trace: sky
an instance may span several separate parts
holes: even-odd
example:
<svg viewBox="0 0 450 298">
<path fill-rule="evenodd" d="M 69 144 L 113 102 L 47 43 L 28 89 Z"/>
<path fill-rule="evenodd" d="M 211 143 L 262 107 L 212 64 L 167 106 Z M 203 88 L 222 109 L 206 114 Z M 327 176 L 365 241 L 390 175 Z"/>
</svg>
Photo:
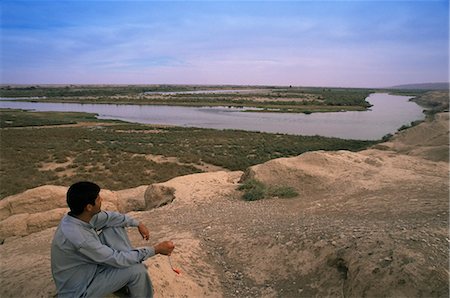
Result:
<svg viewBox="0 0 450 298">
<path fill-rule="evenodd" d="M 378 0 L 316 1 L 216 1 L 212 0 L 194 1 L 14 1 L 2 0 L 1 5 L 0 84 L 209 84 L 321 86 L 336 87 L 385 87 L 402 84 L 436 82 L 446 82 L 449 78 L 449 0 L 405 1 Z"/>
</svg>

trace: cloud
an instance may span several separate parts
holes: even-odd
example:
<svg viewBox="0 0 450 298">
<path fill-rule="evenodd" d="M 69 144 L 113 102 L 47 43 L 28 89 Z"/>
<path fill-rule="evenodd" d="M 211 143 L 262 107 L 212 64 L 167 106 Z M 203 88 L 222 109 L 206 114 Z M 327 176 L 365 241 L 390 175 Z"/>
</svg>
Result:
<svg viewBox="0 0 450 298">
<path fill-rule="evenodd" d="M 67 83 L 97 83 L 179 83 L 288 84 L 366 86 L 391 85 L 408 80 L 448 80 L 448 3 L 355 2 L 264 2 L 260 3 L 235 1 L 229 2 L 133 2 L 133 5 L 120 2 L 63 2 L 43 1 L 11 3 L 7 1 L 5 8 L 7 16 L 2 22 L 2 81 L 12 83 L 54 82 Z"/>
</svg>

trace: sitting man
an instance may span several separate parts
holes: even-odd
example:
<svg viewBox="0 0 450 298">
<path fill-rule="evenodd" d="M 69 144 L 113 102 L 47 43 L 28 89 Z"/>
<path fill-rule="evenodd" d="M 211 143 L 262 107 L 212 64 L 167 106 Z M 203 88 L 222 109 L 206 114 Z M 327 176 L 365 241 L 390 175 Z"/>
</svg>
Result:
<svg viewBox="0 0 450 298">
<path fill-rule="evenodd" d="M 124 227 L 137 227 L 140 233 L 144 239 L 149 240 L 149 232 L 145 225 L 126 215 L 114 212 L 101 211 L 100 187 L 93 182 L 79 182 L 72 185 L 67 191 L 67 203 L 70 209 L 69 213 L 63 217 L 55 233 L 51 248 L 51 267 L 53 276 L 57 289 L 58 297 L 101 297 L 112 293 L 126 286 L 131 297 L 153 297 L 152 285 L 145 266 L 141 262 L 156 254 L 170 255 L 174 248 L 174 244 L 170 241 L 164 241 L 152 247 L 132 248 Z"/>
</svg>

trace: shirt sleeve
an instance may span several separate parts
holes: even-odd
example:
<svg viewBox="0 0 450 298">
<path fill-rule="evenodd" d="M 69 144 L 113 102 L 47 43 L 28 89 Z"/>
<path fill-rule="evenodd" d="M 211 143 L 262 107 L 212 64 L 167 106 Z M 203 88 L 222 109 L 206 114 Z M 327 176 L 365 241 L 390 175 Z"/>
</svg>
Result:
<svg viewBox="0 0 450 298">
<path fill-rule="evenodd" d="M 88 239 L 83 243 L 79 249 L 80 253 L 84 255 L 90 259 L 95 263 L 108 265 L 119 268 L 125 268 L 143 261 L 155 254 L 154 248 L 148 247 L 138 248 L 127 251 L 118 251 L 111 248 L 103 244 L 99 241 L 95 239 Z"/>
<path fill-rule="evenodd" d="M 140 223 L 136 220 L 126 215 L 120 213 L 107 211 L 102 211 L 95 215 L 94 215 L 90 222 L 91 225 L 96 229 L 101 229 L 105 227 L 129 227 L 127 226 L 135 227 Z"/>
</svg>

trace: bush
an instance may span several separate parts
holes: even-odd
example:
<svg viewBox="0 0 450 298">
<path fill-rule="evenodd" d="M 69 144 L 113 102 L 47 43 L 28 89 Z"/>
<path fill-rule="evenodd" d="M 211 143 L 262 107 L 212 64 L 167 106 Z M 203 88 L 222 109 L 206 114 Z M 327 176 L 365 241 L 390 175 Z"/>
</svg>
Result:
<svg viewBox="0 0 450 298">
<path fill-rule="evenodd" d="M 255 179 L 248 179 L 250 180 L 246 180 L 243 184 L 238 187 L 238 190 L 248 190 L 258 188 L 263 188 L 265 187 L 263 183 Z"/>
<path fill-rule="evenodd" d="M 243 199 L 247 201 L 253 201 L 262 199 L 266 197 L 266 188 L 258 187 L 250 189 L 244 192 Z"/>
<path fill-rule="evenodd" d="M 393 136 L 393 135 L 389 133 L 389 134 L 384 135 L 382 138 L 382 142 L 386 142 L 390 140 Z"/>
<path fill-rule="evenodd" d="M 266 197 L 267 193 L 267 189 L 265 185 L 261 182 L 255 179 L 250 179 L 246 181 L 242 184 L 242 185 L 238 187 L 238 190 L 242 190 L 244 191 L 243 198 L 244 200 L 249 201 L 253 201 L 262 199 Z"/>
<path fill-rule="evenodd" d="M 253 201 L 263 199 L 268 197 L 291 198 L 298 196 L 298 192 L 294 188 L 287 186 L 272 186 L 268 187 L 261 182 L 255 179 L 249 179 L 242 184 L 238 189 L 244 191 L 242 198 L 247 201 Z"/>
<path fill-rule="evenodd" d="M 291 198 L 295 197 L 299 195 L 297 191 L 293 188 L 288 186 L 277 186 L 269 189 L 269 195 L 274 197 L 285 198 Z"/>
<path fill-rule="evenodd" d="M 417 120 L 412 122 L 409 124 L 403 125 L 397 130 L 400 131 L 411 128 L 412 127 L 416 126 L 423 122 L 423 120 Z"/>
</svg>

